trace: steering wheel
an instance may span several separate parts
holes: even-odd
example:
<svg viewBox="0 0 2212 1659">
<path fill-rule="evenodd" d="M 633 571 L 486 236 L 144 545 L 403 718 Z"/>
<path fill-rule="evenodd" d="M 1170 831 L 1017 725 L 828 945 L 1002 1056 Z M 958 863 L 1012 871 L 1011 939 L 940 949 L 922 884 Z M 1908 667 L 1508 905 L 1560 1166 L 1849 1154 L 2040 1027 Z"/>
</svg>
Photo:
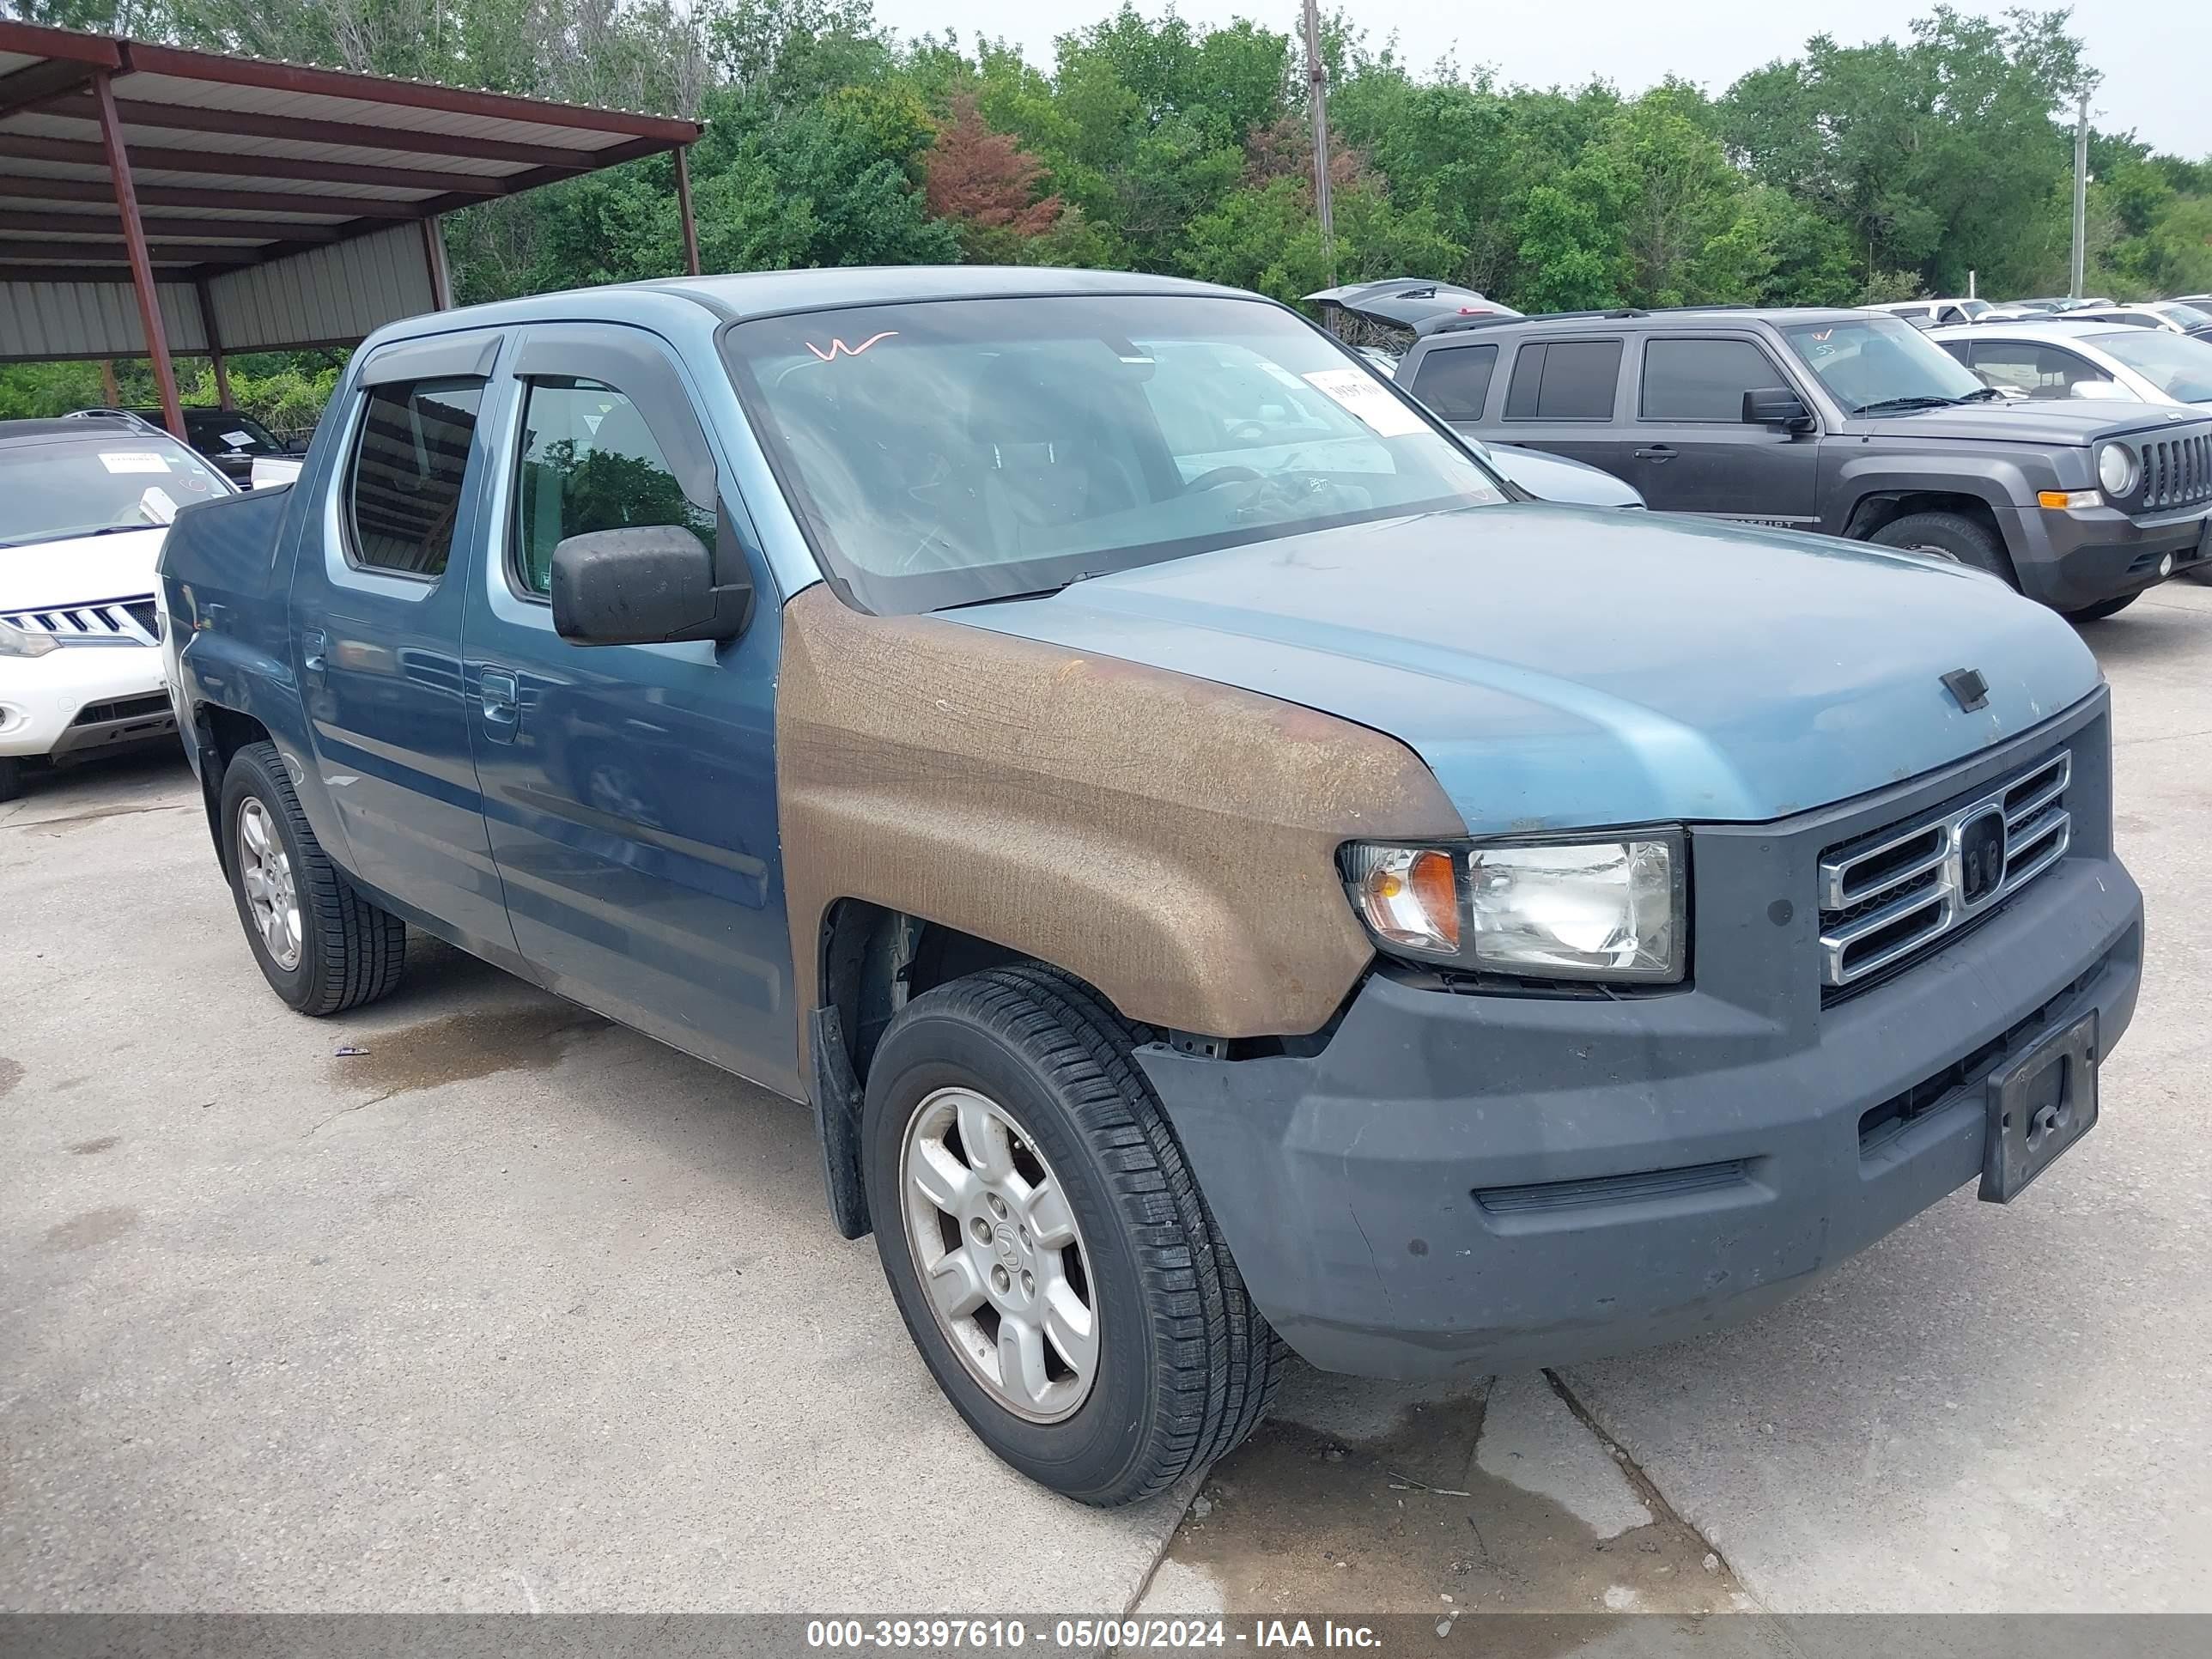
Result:
<svg viewBox="0 0 2212 1659">
<path fill-rule="evenodd" d="M 1264 481 L 1264 475 L 1251 467 L 1239 465 L 1228 465 L 1212 469 L 1194 477 L 1184 485 L 1182 493 L 1188 494 L 1217 489 L 1233 483 Z"/>
</svg>

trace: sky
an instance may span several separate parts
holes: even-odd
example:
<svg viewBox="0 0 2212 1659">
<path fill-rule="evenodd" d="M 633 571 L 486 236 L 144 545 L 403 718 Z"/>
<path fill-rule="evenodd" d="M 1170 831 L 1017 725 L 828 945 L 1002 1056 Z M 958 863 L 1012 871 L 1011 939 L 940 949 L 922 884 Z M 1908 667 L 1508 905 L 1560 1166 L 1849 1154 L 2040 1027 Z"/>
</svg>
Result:
<svg viewBox="0 0 2212 1659">
<path fill-rule="evenodd" d="M 1800 51 L 1806 36 L 1823 29 L 1845 45 L 1906 33 L 1911 19 L 1930 10 L 1929 0 L 1856 0 L 1832 9 L 1760 0 L 1699 0 L 1664 7 L 1643 0 L 1571 0 L 1555 7 L 1479 8 L 1443 0 L 1347 0 L 1345 9 L 1360 19 L 1374 47 L 1396 32 L 1403 60 L 1424 68 L 1454 47 L 1463 68 L 1489 64 L 1505 82 L 1577 85 L 1595 76 L 1632 93 L 1672 72 L 1718 92 L 1746 71 Z M 2074 28 L 2104 79 L 2093 103 L 2093 121 L 2105 131 L 2133 131 L 2153 147 L 2194 159 L 2212 158 L 2212 4 L 2203 0 L 2082 0 L 2074 6 Z M 878 17 L 906 34 L 953 27 L 965 44 L 977 33 L 1018 42 L 1032 62 L 1048 67 L 1054 36 L 1107 16 L 1120 0 L 876 0 Z M 1240 15 L 1295 33 L 1298 0 L 1183 0 L 1177 9 L 1194 22 L 1220 23 Z M 1983 0 L 1957 0 L 1960 12 L 1996 15 L 2008 8 Z M 1159 0 L 1139 0 L 1147 15 L 1158 15 Z"/>
</svg>

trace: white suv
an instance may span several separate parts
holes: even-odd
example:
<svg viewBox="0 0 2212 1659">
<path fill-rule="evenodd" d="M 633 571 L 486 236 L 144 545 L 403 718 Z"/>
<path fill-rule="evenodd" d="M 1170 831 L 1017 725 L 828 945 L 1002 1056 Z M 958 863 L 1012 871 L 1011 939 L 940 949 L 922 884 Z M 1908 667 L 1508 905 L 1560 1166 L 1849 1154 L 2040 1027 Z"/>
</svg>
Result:
<svg viewBox="0 0 2212 1659">
<path fill-rule="evenodd" d="M 182 506 L 236 492 L 221 474 L 164 432 L 128 416 L 0 422 L 0 801 L 18 793 L 25 769 L 175 732 L 161 669 L 154 568 L 167 523 Z"/>
</svg>

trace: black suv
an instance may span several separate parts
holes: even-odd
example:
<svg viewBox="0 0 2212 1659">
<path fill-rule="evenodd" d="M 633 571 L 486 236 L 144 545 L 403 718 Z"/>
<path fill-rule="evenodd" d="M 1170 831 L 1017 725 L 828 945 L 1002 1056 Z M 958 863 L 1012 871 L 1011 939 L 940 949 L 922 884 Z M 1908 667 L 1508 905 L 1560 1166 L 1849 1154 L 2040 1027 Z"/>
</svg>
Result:
<svg viewBox="0 0 2212 1659">
<path fill-rule="evenodd" d="M 305 442 L 284 443 L 254 417 L 230 410 L 190 405 L 182 409 L 188 444 L 241 489 L 251 489 L 252 461 L 257 455 L 275 456 L 304 453 Z M 166 432 L 163 413 L 158 406 L 121 408 L 91 408 L 72 411 L 72 417 L 127 416 Z"/>
<path fill-rule="evenodd" d="M 2166 405 L 2024 402 L 1989 388 L 1906 322 L 1863 310 L 1697 308 L 1446 319 L 1410 347 L 1395 379 L 1449 423 L 1480 438 L 1540 448 L 1602 467 L 1639 489 L 1651 508 L 1799 528 L 1944 554 L 1990 571 L 2076 620 L 2109 616 L 2171 574 L 2212 557 L 2212 416 Z"/>
</svg>

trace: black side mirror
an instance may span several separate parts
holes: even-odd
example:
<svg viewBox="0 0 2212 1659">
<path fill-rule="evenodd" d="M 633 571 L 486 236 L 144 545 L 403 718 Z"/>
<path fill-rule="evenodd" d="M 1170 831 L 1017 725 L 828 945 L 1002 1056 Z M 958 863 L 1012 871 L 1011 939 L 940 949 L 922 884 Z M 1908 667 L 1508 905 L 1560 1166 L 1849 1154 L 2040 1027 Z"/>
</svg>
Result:
<svg viewBox="0 0 2212 1659">
<path fill-rule="evenodd" d="M 1784 387 L 1750 389 L 1742 395 L 1741 418 L 1744 423 L 1779 426 L 1794 432 L 1811 431 L 1814 422 L 1809 410 L 1795 392 Z"/>
<path fill-rule="evenodd" d="M 739 636 L 750 620 L 754 591 L 741 559 L 734 561 L 736 580 L 718 583 L 714 554 L 692 532 L 678 526 L 618 527 L 565 538 L 556 546 L 551 559 L 550 595 L 556 633 L 580 644 L 653 643 L 692 641 L 725 641 Z"/>
<path fill-rule="evenodd" d="M 307 437 L 295 437 L 284 444 L 283 453 L 288 454 L 305 455 L 308 451 L 312 440 Z"/>
</svg>

